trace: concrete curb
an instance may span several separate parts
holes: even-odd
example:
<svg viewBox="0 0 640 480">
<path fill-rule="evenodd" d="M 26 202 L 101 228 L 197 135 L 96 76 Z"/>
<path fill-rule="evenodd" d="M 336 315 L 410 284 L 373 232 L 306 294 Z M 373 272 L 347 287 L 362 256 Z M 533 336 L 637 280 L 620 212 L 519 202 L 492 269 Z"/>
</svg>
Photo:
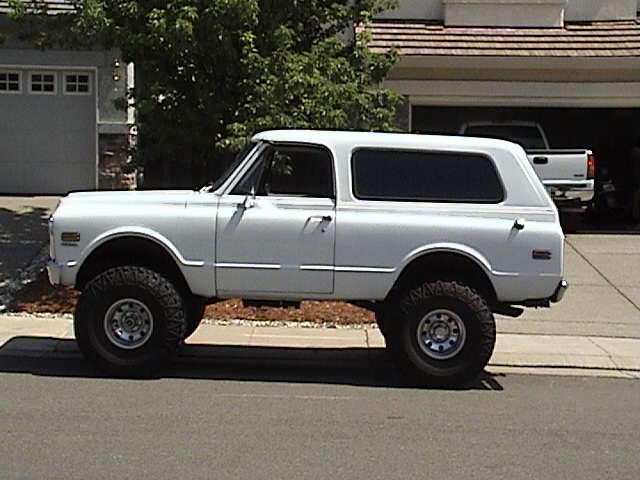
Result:
<svg viewBox="0 0 640 480">
<path fill-rule="evenodd" d="M 348 364 L 364 362 L 377 365 L 386 361 L 383 337 L 375 326 L 355 328 L 306 328 L 294 326 L 266 326 L 256 323 L 242 322 L 238 324 L 202 324 L 187 341 L 182 356 L 188 358 L 212 356 L 237 359 L 292 363 L 327 362 Z M 498 334 L 495 350 L 488 367 L 489 373 L 518 373 L 550 375 L 595 376 L 640 379 L 640 339 L 600 337 L 515 334 Z M 71 316 L 41 316 L 0 314 L 0 355 L 41 356 L 80 356 L 74 340 Z"/>
</svg>

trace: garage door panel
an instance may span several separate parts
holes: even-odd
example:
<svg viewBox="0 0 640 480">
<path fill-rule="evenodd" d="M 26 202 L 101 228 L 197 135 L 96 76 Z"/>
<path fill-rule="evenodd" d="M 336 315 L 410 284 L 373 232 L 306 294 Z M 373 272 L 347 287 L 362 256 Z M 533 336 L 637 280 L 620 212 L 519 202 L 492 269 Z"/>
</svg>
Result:
<svg viewBox="0 0 640 480">
<path fill-rule="evenodd" d="M 67 95 L 62 92 L 59 73 L 58 78 L 59 83 L 56 94 L 34 94 L 24 91 L 19 94 L 0 94 L 0 139 L 0 193 L 49 194 L 63 194 L 71 190 L 96 189 L 97 149 L 96 110 L 95 95 Z"/>
</svg>

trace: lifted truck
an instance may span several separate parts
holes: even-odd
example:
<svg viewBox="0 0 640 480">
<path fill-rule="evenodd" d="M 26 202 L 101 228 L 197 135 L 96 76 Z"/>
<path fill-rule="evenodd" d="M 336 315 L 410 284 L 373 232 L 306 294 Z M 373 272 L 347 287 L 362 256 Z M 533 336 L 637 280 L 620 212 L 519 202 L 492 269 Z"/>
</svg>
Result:
<svg viewBox="0 0 640 480">
<path fill-rule="evenodd" d="M 420 385 L 455 385 L 468 381 L 482 371 L 491 356 L 495 340 L 494 312 L 517 316 L 524 306 L 543 307 L 560 300 L 567 285 L 563 280 L 563 236 L 556 208 L 519 146 L 502 140 L 401 134 L 285 130 L 258 133 L 222 179 L 198 191 L 154 191 L 73 193 L 63 198 L 50 219 L 51 259 L 48 270 L 51 283 L 73 286 L 82 292 L 74 316 L 75 337 L 85 357 L 105 372 L 119 376 L 149 375 L 178 350 L 184 340 L 198 327 L 206 304 L 233 297 L 259 302 L 314 300 L 344 300 L 373 310 L 397 366 Z"/>
</svg>

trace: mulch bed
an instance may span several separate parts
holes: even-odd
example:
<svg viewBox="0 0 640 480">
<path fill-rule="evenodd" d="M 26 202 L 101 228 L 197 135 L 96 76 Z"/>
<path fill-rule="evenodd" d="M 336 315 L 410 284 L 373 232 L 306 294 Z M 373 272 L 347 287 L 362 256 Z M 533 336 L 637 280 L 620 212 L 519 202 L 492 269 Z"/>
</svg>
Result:
<svg viewBox="0 0 640 480">
<path fill-rule="evenodd" d="M 299 322 L 307 322 L 311 323 L 345 325 L 374 323 L 375 319 L 372 313 L 362 308 L 343 302 L 330 302 L 308 301 L 301 302 L 300 308 L 252 307 L 243 307 L 241 300 L 233 299 L 207 306 L 204 318 L 218 320 L 241 320 Z M 8 307 L 8 311 L 28 313 L 50 313 L 61 314 L 73 312 L 79 293 L 68 287 L 53 287 L 49 284 L 46 274 L 42 273 L 32 282 L 24 286 L 16 295 Z"/>
</svg>

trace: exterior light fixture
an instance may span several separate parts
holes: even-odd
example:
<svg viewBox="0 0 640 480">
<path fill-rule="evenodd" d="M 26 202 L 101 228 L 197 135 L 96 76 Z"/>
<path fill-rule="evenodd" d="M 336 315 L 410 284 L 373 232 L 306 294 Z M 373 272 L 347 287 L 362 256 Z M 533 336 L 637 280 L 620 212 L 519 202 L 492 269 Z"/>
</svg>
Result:
<svg viewBox="0 0 640 480">
<path fill-rule="evenodd" d="M 112 78 L 114 82 L 118 82 L 121 78 L 121 74 L 119 70 L 121 64 L 119 59 L 118 58 L 114 58 L 112 62 L 113 71 L 112 74 Z"/>
</svg>

